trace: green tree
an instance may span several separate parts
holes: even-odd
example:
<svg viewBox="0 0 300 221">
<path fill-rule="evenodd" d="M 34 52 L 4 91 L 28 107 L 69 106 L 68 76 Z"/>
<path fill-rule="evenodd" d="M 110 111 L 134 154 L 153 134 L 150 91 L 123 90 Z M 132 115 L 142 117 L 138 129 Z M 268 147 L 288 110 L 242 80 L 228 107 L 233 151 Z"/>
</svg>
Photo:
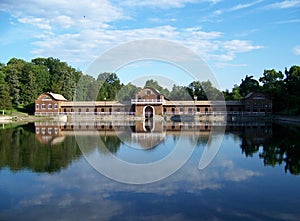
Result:
<svg viewBox="0 0 300 221">
<path fill-rule="evenodd" d="M 150 79 L 151 80 L 147 80 L 145 83 L 145 87 L 150 87 L 155 89 L 160 93 L 164 95 L 165 97 L 169 97 L 170 93 L 168 89 L 166 88 L 164 88 L 160 85 L 159 84 L 156 80 Z"/>
<path fill-rule="evenodd" d="M 264 70 L 263 76 L 258 80 L 263 84 L 262 89 L 262 91 L 270 96 L 273 100 L 273 111 L 277 112 L 284 109 L 286 105 L 285 103 L 286 103 L 285 99 L 282 95 L 286 93 L 285 85 L 283 80 L 284 76 L 282 72 L 281 71 L 277 71 L 273 69 L 271 70 Z"/>
<path fill-rule="evenodd" d="M 202 81 L 204 82 L 196 81 L 191 82 L 187 88 L 189 95 L 190 93 L 191 98 L 197 97 L 197 100 L 209 100 L 207 99 L 214 100 L 219 100 L 223 98 L 223 95 L 221 91 L 220 91 L 212 85 L 212 84 L 209 80 L 207 81 Z"/>
<path fill-rule="evenodd" d="M 99 86 L 99 91 L 98 95 L 97 100 L 114 100 L 116 99 L 116 95 L 118 94 L 120 90 L 123 86 L 120 81 L 118 77 L 115 73 L 103 73 L 98 75 L 97 81 Z"/>
<path fill-rule="evenodd" d="M 87 75 L 83 75 L 77 84 L 76 91 L 76 100 L 81 101 L 95 101 L 97 98 L 99 87 L 99 85 L 97 81 L 91 76 Z"/>
<path fill-rule="evenodd" d="M 0 70 L 0 110 L 9 109 L 13 108 L 12 107 L 11 96 L 10 98 L 9 88 L 8 84 L 5 81 L 5 75 Z"/>
<path fill-rule="evenodd" d="M 189 93 L 188 94 L 188 90 L 187 87 L 183 86 L 179 86 L 174 84 L 172 88 L 172 92 L 171 90 L 169 98 L 171 100 L 190 100 L 192 99 Z"/>
<path fill-rule="evenodd" d="M 130 83 L 126 84 L 128 85 L 123 86 L 120 90 L 117 95 L 117 100 L 120 101 L 129 101 L 134 98 L 135 98 L 135 94 L 136 94 L 142 89 Z"/>
<path fill-rule="evenodd" d="M 19 79 L 20 83 L 20 103 L 26 106 L 30 104 L 34 103 L 34 101 L 37 97 L 38 95 L 36 77 L 35 68 L 34 64 L 30 63 L 25 63 L 24 65 Z"/>
<path fill-rule="evenodd" d="M 7 64 L 7 65 L 2 68 L 2 70 L 6 76 L 6 81 L 8 84 L 10 91 L 10 95 L 12 98 L 12 103 L 14 107 L 18 107 L 21 103 L 21 99 L 20 88 L 21 90 L 20 76 L 22 75 L 22 71 L 24 66 L 26 62 L 25 61 L 20 59 L 12 58 Z"/>
<path fill-rule="evenodd" d="M 295 115 L 299 115 L 300 113 L 300 66 L 292 66 L 288 71 L 286 68 L 285 73 L 286 77 L 284 81 L 285 81 L 286 87 L 286 95 L 288 95 L 286 98 L 286 112 L 289 114 Z"/>
<path fill-rule="evenodd" d="M 49 69 L 47 66 L 47 59 L 45 58 L 35 58 L 37 59 L 32 59 L 32 61 L 31 62 L 35 65 L 33 66 L 35 70 L 34 71 L 36 80 L 37 88 L 37 93 L 40 94 L 47 91 L 50 91 L 51 87 L 51 78 L 50 74 Z"/>
<path fill-rule="evenodd" d="M 240 90 L 239 88 L 240 95 L 244 97 L 251 92 L 260 91 L 260 86 L 258 81 L 254 79 L 253 80 L 253 76 L 250 76 L 246 75 L 245 79 L 242 79 L 242 81 L 240 85 L 239 86 Z"/>
<path fill-rule="evenodd" d="M 219 100 L 224 99 L 223 94 L 218 89 L 214 87 L 210 81 L 208 80 L 209 81 L 205 81 L 201 82 L 201 85 L 204 91 L 207 98 L 207 99 L 212 100 Z"/>
<path fill-rule="evenodd" d="M 197 100 L 207 100 L 207 97 L 204 90 L 203 89 L 200 81 L 194 81 L 192 82 L 191 82 L 187 88 L 188 92 L 189 93 L 191 98 L 194 99 L 194 97 L 197 97 Z"/>
</svg>

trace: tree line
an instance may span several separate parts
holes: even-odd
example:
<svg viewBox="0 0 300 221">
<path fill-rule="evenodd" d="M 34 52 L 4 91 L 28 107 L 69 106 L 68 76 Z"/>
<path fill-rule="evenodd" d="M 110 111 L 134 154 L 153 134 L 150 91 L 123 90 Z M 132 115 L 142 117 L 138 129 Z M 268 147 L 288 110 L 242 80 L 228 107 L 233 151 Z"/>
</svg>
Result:
<svg viewBox="0 0 300 221">
<path fill-rule="evenodd" d="M 28 62 L 21 59 L 13 58 L 6 64 L 0 64 L 0 109 L 10 110 L 13 108 L 21 108 L 28 112 L 32 111 L 34 106 L 34 101 L 40 93 L 49 91 L 61 94 L 68 100 L 89 101 L 98 100 L 112 100 L 127 101 L 131 99 L 141 88 L 130 83 L 124 85 L 115 73 L 100 73 L 96 79 L 93 77 L 82 72 L 55 58 L 36 58 Z M 219 100 L 223 98 L 226 100 L 241 100 L 249 93 L 254 91 L 263 92 L 269 95 L 273 100 L 273 112 L 296 115 L 300 114 L 300 66 L 293 66 L 289 69 L 285 69 L 284 73 L 280 71 L 273 70 L 264 70 L 262 76 L 257 80 L 252 76 L 246 75 L 239 85 L 235 85 L 231 90 L 220 91 L 209 81 L 193 81 L 188 86 L 174 85 L 171 90 L 162 86 L 156 81 L 151 79 L 145 82 L 145 86 L 154 88 L 171 100 Z"/>
</svg>

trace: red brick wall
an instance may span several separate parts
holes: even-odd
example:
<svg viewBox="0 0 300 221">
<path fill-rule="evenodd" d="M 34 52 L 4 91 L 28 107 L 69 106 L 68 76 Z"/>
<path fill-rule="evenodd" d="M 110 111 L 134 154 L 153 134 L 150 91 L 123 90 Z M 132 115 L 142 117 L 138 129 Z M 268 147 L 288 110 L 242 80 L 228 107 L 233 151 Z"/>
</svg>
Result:
<svg viewBox="0 0 300 221">
<path fill-rule="evenodd" d="M 41 94 L 35 101 L 35 112 L 36 114 L 43 113 L 56 113 L 60 111 L 61 101 L 57 101 L 53 99 L 52 98 L 52 97 L 46 94 Z"/>
</svg>

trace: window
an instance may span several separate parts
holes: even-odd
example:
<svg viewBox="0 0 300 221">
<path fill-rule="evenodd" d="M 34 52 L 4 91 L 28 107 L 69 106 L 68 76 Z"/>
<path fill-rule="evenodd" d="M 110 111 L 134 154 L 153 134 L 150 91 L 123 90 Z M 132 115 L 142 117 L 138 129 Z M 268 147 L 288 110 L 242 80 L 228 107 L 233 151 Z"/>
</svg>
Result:
<svg viewBox="0 0 300 221">
<path fill-rule="evenodd" d="M 86 108 L 86 112 L 89 112 L 89 110 L 90 109 Z"/>
<path fill-rule="evenodd" d="M 193 109 L 192 108 L 188 108 L 188 112 L 191 113 L 193 112 Z"/>
<path fill-rule="evenodd" d="M 257 104 L 258 103 L 254 102 L 253 107 L 253 109 L 256 109 L 257 108 Z"/>
<path fill-rule="evenodd" d="M 46 109 L 46 106 L 43 102 L 42 107 L 42 109 Z"/>
<path fill-rule="evenodd" d="M 48 109 L 52 109 L 52 104 L 50 102 L 48 105 Z"/>
<path fill-rule="evenodd" d="M 36 134 L 39 134 L 40 131 L 39 128 L 36 128 Z"/>
<path fill-rule="evenodd" d="M 56 102 L 54 105 L 55 110 L 56 109 L 58 109 L 58 104 Z"/>
<path fill-rule="evenodd" d="M 150 89 L 149 91 L 148 89 L 146 92 L 147 95 L 150 95 L 151 93 Z"/>
<path fill-rule="evenodd" d="M 40 109 L 39 108 L 39 104 L 36 104 L 36 110 Z"/>
<path fill-rule="evenodd" d="M 200 112 L 200 108 L 198 106 L 197 111 L 198 112 Z"/>
<path fill-rule="evenodd" d="M 183 112 L 184 111 L 183 107 L 180 107 L 180 112 Z"/>
<path fill-rule="evenodd" d="M 175 108 L 172 108 L 171 110 L 174 115 L 175 112 Z"/>
<path fill-rule="evenodd" d="M 78 110 L 79 114 L 81 112 L 81 108 L 79 108 Z"/>
<path fill-rule="evenodd" d="M 46 129 L 44 128 L 42 128 L 42 134 L 45 135 L 46 131 Z"/>
<path fill-rule="evenodd" d="M 74 110 L 75 109 L 71 108 L 71 112 L 74 112 Z"/>
<path fill-rule="evenodd" d="M 101 112 L 104 112 L 104 108 L 101 108 Z"/>
<path fill-rule="evenodd" d="M 52 133 L 52 128 L 48 128 L 48 134 L 51 135 Z"/>
<path fill-rule="evenodd" d="M 58 128 L 55 128 L 54 131 L 57 136 L 58 133 Z"/>
</svg>

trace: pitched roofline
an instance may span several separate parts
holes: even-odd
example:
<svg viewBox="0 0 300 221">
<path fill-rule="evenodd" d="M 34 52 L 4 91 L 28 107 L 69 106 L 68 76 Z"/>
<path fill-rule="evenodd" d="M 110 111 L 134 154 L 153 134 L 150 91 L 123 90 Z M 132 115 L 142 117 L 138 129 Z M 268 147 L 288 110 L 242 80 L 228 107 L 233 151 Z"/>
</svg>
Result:
<svg viewBox="0 0 300 221">
<path fill-rule="evenodd" d="M 50 92 L 46 92 L 43 94 L 46 94 L 50 96 L 55 100 L 60 101 L 67 101 L 67 100 L 63 95 Z"/>
</svg>

